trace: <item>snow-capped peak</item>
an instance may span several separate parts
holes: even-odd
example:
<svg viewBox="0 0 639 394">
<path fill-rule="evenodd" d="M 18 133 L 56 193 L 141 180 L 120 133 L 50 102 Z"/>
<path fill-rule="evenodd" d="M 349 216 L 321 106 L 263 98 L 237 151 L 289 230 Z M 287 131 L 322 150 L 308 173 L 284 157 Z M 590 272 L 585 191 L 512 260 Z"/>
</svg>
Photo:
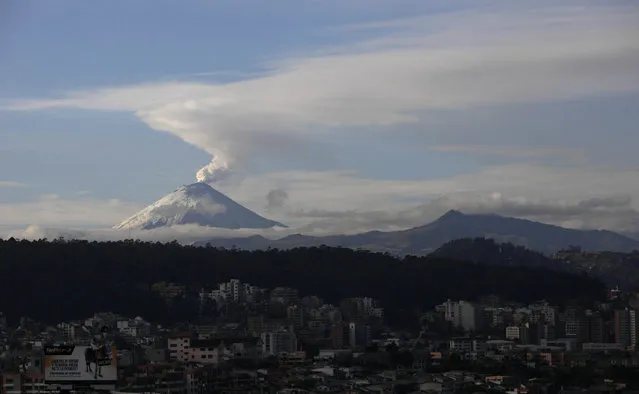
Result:
<svg viewBox="0 0 639 394">
<path fill-rule="evenodd" d="M 205 183 L 198 182 L 180 187 L 113 228 L 118 230 L 131 229 L 151 229 L 176 225 L 192 224 L 201 226 L 232 229 L 253 228 L 286 227 L 280 223 L 267 219 L 240 205 L 225 195 Z"/>
</svg>

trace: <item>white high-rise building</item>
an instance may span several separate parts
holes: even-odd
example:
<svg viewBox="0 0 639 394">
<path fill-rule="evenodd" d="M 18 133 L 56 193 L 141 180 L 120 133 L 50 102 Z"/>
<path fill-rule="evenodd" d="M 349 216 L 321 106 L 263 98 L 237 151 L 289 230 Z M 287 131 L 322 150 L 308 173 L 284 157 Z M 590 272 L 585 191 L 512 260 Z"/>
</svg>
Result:
<svg viewBox="0 0 639 394">
<path fill-rule="evenodd" d="M 350 322 L 348 325 L 349 346 L 354 349 L 357 348 L 361 348 L 370 345 L 371 341 L 371 327 L 367 324 L 355 322 Z"/>
<path fill-rule="evenodd" d="M 443 305 L 444 312 L 446 320 L 452 322 L 453 326 L 462 328 L 467 331 L 475 331 L 477 327 L 478 316 L 478 311 L 474 304 L 466 301 L 455 301 L 447 300 Z"/>
<path fill-rule="evenodd" d="M 554 307 L 550 305 L 547 302 L 537 303 L 529 306 L 532 315 L 530 320 L 534 323 L 540 320 L 541 317 L 543 317 L 544 321 L 552 325 L 556 324 L 556 311 Z"/>
<path fill-rule="evenodd" d="M 262 353 L 265 357 L 271 355 L 276 356 L 283 352 L 291 353 L 297 351 L 297 340 L 293 331 L 286 330 L 282 329 L 282 330 L 267 332 L 261 334 L 262 348 Z"/>
<path fill-rule="evenodd" d="M 630 345 L 632 349 L 637 349 L 637 334 L 638 324 L 637 320 L 639 317 L 636 310 L 630 308 L 629 313 L 629 323 Z"/>
<path fill-rule="evenodd" d="M 119 332 L 125 335 L 136 338 L 145 337 L 150 336 L 151 330 L 151 325 L 139 316 L 132 320 L 119 320 L 117 323 L 117 328 Z"/>
<path fill-rule="evenodd" d="M 238 301 L 244 298 L 244 291 L 243 285 L 239 279 L 231 279 L 229 282 L 220 284 L 219 287 L 220 292 L 225 299 L 228 300 Z"/>
<path fill-rule="evenodd" d="M 237 279 L 232 279 L 228 282 L 219 284 L 218 289 L 209 292 L 202 290 L 200 294 L 200 298 L 209 298 L 214 299 L 219 302 L 218 298 L 228 302 L 254 302 L 259 294 L 263 293 L 263 289 L 256 286 L 253 286 L 248 283 L 244 283 Z"/>
</svg>

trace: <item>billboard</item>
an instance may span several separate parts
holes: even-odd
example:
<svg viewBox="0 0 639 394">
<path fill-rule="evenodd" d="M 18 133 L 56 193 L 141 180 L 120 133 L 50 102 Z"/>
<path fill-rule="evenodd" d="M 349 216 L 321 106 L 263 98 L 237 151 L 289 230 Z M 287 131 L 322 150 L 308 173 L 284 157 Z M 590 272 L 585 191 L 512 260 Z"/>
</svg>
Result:
<svg viewBox="0 0 639 394">
<path fill-rule="evenodd" d="M 108 344 L 97 347 L 93 346 L 57 345 L 45 346 L 44 351 L 44 373 L 46 382 L 113 382 L 117 380 L 117 353 L 115 345 Z"/>
</svg>

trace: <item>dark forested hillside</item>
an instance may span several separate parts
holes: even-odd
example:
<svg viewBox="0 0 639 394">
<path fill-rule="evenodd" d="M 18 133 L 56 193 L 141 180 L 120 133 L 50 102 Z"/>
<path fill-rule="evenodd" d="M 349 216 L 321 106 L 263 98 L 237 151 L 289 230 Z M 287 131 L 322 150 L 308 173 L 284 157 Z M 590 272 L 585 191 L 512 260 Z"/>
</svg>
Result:
<svg viewBox="0 0 639 394">
<path fill-rule="evenodd" d="M 604 289 L 600 282 L 586 277 L 554 272 L 536 268 L 494 266 L 440 259 L 410 257 L 400 260 L 386 254 L 379 254 L 342 248 L 317 247 L 288 250 L 248 251 L 182 246 L 177 243 L 160 244 L 135 241 L 108 242 L 64 241 L 51 242 L 6 240 L 0 242 L 0 309 L 13 319 L 24 315 L 50 322 L 54 322 L 90 315 L 97 311 L 113 311 L 133 316 L 142 315 L 152 320 L 161 321 L 192 318 L 185 307 L 169 313 L 164 302 L 150 291 L 150 285 L 163 280 L 183 284 L 194 290 L 215 285 L 233 277 L 262 287 L 289 286 L 298 288 L 301 294 L 315 294 L 330 302 L 353 296 L 371 296 L 381 300 L 392 318 L 394 311 L 430 306 L 447 298 L 473 299 L 483 295 L 496 294 L 512 300 L 531 301 L 544 298 L 554 302 L 560 302 L 573 298 L 593 299 L 603 295 Z"/>
<path fill-rule="evenodd" d="M 603 252 L 585 252 L 577 249 L 561 251 L 555 256 L 563 266 L 568 266 L 574 271 L 586 272 L 593 277 L 599 278 L 610 286 L 618 286 L 622 289 L 626 290 L 635 291 L 639 290 L 639 251 L 629 253 Z"/>
<path fill-rule="evenodd" d="M 437 258 L 448 258 L 450 259 L 484 263 L 494 265 L 540 267 L 554 269 L 560 268 L 563 264 L 540 253 L 512 243 L 499 243 L 492 239 L 482 238 L 466 238 L 447 242 L 430 255 L 430 257 Z"/>
<path fill-rule="evenodd" d="M 612 252 L 584 252 L 578 247 L 558 252 L 550 257 L 524 247 L 507 243 L 499 243 L 491 239 L 481 238 L 466 238 L 449 242 L 443 245 L 429 256 L 433 258 L 446 258 L 465 261 L 480 262 L 491 265 L 541 267 L 559 271 L 587 274 L 592 277 L 600 279 L 610 287 L 618 286 L 625 290 L 636 290 L 639 286 L 639 252 L 626 253 Z"/>
</svg>

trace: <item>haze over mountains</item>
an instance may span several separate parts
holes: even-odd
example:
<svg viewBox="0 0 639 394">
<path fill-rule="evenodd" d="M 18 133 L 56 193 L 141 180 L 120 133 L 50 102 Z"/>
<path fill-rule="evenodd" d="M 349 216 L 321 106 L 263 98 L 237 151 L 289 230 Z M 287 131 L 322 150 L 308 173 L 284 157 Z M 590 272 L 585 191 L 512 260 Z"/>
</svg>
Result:
<svg viewBox="0 0 639 394">
<path fill-rule="evenodd" d="M 492 214 L 474 215 L 465 214 L 452 210 L 430 224 L 402 231 L 386 232 L 375 231 L 352 235 L 337 235 L 321 237 L 306 236 L 300 234 L 292 235 L 276 240 L 270 240 L 257 235 L 252 237 L 227 239 L 213 239 L 207 242 L 214 246 L 253 249 L 272 247 L 284 249 L 301 246 L 339 246 L 400 254 L 427 255 L 446 243 L 456 239 L 481 237 L 493 239 L 499 242 L 508 242 L 544 253 L 550 253 L 573 246 L 579 246 L 586 251 L 599 251 L 603 250 L 625 252 L 639 249 L 639 241 L 610 231 L 602 230 L 577 230 L 520 219 L 504 217 Z"/>
<path fill-rule="evenodd" d="M 523 246 L 544 253 L 550 253 L 577 245 L 587 251 L 609 251 L 628 252 L 639 248 L 639 240 L 606 230 L 577 230 L 520 219 L 499 216 L 492 214 L 466 214 L 452 210 L 431 223 L 406 230 L 389 232 L 373 231 L 351 235 L 314 236 L 298 234 L 289 235 L 278 239 L 270 239 L 257 235 L 247 237 L 227 238 L 216 237 L 206 241 L 197 241 L 201 245 L 208 244 L 221 247 L 235 247 L 252 250 L 270 247 L 284 249 L 303 246 L 339 246 L 385 252 L 400 255 L 427 255 L 451 240 L 481 237 Z M 198 182 L 180 187 L 116 226 L 114 230 L 147 230 L 167 228 L 177 225 L 194 225 L 207 228 L 238 229 L 253 229 L 260 230 L 287 226 L 263 217 L 237 203 L 227 196 L 205 183 Z"/>
</svg>

